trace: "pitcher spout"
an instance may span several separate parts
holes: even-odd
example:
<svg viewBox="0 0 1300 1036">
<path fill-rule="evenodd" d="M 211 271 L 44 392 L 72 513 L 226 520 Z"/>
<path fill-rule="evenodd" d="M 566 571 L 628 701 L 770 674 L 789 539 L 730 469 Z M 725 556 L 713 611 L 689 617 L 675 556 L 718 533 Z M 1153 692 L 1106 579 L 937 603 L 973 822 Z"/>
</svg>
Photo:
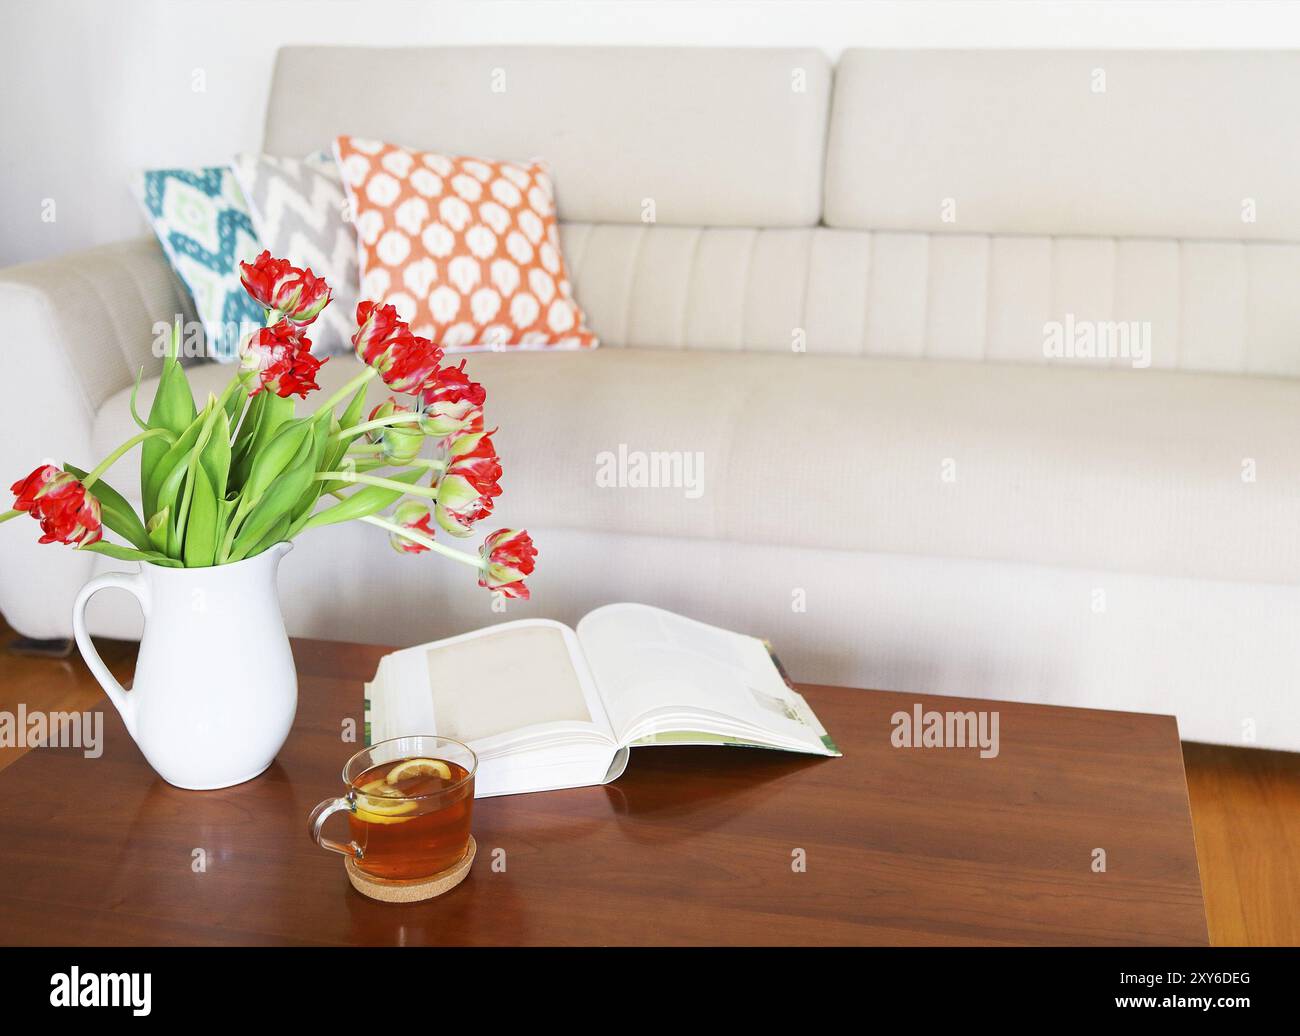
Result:
<svg viewBox="0 0 1300 1036">
<path fill-rule="evenodd" d="M 247 565 L 254 569 L 265 571 L 269 568 L 273 572 L 278 569 L 278 565 L 282 558 L 292 550 L 294 544 L 290 541 L 282 541 L 269 547 L 260 553 L 234 563 L 234 565 L 218 566 L 220 568 L 231 568 L 241 565 Z"/>
</svg>

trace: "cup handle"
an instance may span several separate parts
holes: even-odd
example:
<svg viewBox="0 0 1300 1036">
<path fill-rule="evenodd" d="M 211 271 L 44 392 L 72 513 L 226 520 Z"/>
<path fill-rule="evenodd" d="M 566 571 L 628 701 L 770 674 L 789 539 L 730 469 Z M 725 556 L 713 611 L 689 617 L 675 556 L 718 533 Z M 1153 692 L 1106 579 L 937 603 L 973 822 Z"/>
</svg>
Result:
<svg viewBox="0 0 1300 1036">
<path fill-rule="evenodd" d="M 100 590 L 112 588 L 126 590 L 138 599 L 147 624 L 150 610 L 147 589 L 140 575 L 112 571 L 95 578 L 83 586 L 75 601 L 73 611 L 73 629 L 76 642 L 84 661 L 120 714 L 126 728 L 134 739 L 136 733 L 135 696 L 126 691 L 114 677 L 100 657 L 85 627 L 85 609 L 90 598 Z"/>
<path fill-rule="evenodd" d="M 309 832 L 313 840 L 322 848 L 355 859 L 362 859 L 364 855 L 362 848 L 355 842 L 342 843 L 323 836 L 323 827 L 327 819 L 336 812 L 354 812 L 354 803 L 346 797 L 322 800 L 315 806 L 309 816 Z"/>
</svg>

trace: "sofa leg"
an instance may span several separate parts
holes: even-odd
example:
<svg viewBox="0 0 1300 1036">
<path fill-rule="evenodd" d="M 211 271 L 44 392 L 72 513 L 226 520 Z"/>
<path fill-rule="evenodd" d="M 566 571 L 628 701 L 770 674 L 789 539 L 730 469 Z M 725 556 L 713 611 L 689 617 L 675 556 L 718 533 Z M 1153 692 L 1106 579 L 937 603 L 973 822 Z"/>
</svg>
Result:
<svg viewBox="0 0 1300 1036">
<path fill-rule="evenodd" d="M 60 659 L 69 657 L 73 647 L 73 642 L 72 638 L 35 639 L 19 636 L 10 640 L 7 646 L 10 653 L 24 656 L 54 658 Z"/>
</svg>

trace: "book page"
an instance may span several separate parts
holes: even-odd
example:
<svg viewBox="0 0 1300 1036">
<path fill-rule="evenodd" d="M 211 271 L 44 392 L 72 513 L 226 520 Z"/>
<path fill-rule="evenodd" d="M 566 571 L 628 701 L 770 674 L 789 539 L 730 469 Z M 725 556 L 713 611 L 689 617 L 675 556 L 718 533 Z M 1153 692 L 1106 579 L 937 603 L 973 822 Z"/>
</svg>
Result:
<svg viewBox="0 0 1300 1036">
<path fill-rule="evenodd" d="M 524 731 L 562 735 L 565 731 L 613 733 L 573 632 L 563 625 L 547 620 L 519 620 L 389 655 L 383 671 L 385 727 L 439 734 L 488 748 Z"/>
<path fill-rule="evenodd" d="M 563 722 L 592 723 L 592 717 L 560 630 L 544 626 L 500 631 L 426 650 L 426 662 L 439 733 L 461 740 L 484 738 L 537 724 Z"/>
<path fill-rule="evenodd" d="M 634 724 L 657 710 L 714 714 L 742 725 L 804 741 L 819 742 L 813 731 L 798 718 L 793 693 L 786 685 L 762 641 L 644 605 L 618 603 L 589 612 L 576 629 L 617 737 L 622 739 Z"/>
</svg>

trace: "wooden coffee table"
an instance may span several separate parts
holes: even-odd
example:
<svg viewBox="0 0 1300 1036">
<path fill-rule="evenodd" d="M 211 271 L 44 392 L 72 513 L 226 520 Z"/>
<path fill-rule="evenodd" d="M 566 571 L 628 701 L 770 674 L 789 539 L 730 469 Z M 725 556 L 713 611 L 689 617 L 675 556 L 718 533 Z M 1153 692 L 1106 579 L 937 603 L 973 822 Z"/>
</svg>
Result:
<svg viewBox="0 0 1300 1036">
<path fill-rule="evenodd" d="M 361 720 L 361 689 L 385 647 L 298 640 L 300 703 L 295 729 L 275 765 L 259 779 L 221 792 L 185 792 L 170 787 L 153 773 L 105 701 L 105 754 L 92 761 L 74 749 L 34 749 L 0 773 L 0 944 L 1207 944 L 1207 933 L 1176 722 L 1168 717 L 811 686 L 801 688 L 845 754 L 840 760 L 723 747 L 636 749 L 624 776 L 611 786 L 483 800 L 474 807 L 478 857 L 469 879 L 442 899 L 406 907 L 372 902 L 350 889 L 341 860 L 309 842 L 305 817 L 313 804 L 342 790 L 338 771 L 357 746 L 340 740 L 345 719 Z M 999 710 L 1000 755 L 982 760 L 974 749 L 898 749 L 890 744 L 890 716 L 917 703 L 938 710 Z M 1105 851 L 1105 872 L 1093 870 L 1097 849 Z"/>
</svg>

